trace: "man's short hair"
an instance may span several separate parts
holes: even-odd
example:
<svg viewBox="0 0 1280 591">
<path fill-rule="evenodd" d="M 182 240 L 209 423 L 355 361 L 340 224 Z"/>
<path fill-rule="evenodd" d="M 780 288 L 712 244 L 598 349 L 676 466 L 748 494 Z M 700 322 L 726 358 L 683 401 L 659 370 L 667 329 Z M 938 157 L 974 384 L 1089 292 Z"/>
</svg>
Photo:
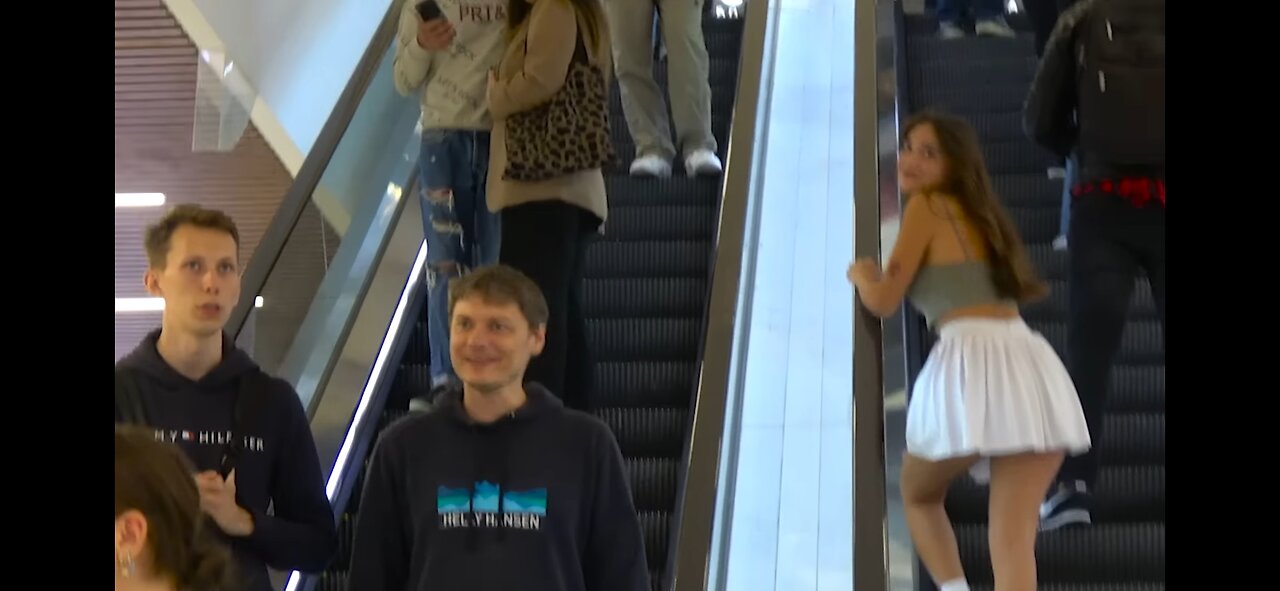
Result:
<svg viewBox="0 0 1280 591">
<path fill-rule="evenodd" d="M 144 243 L 150 267 L 156 269 L 165 268 L 167 255 L 170 249 L 172 235 L 180 227 L 186 225 L 223 231 L 231 235 L 236 245 L 237 255 L 240 247 L 240 236 L 235 222 L 227 215 L 219 210 L 205 208 L 196 204 L 181 204 L 172 208 L 159 220 L 146 229 Z"/>
<path fill-rule="evenodd" d="M 531 279 L 521 272 L 509 266 L 498 264 L 478 268 L 452 281 L 449 290 L 448 312 L 451 320 L 457 301 L 473 295 L 479 295 L 486 303 L 499 305 L 513 303 L 519 308 L 533 331 L 547 323 L 549 314 L 547 303 L 540 289 Z"/>
</svg>

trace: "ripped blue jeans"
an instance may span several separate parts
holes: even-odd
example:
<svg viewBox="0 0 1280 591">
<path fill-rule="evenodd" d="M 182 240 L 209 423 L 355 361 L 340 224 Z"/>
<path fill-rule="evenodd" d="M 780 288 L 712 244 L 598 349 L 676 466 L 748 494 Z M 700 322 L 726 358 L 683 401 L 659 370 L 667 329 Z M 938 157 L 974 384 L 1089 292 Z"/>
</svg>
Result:
<svg viewBox="0 0 1280 591">
<path fill-rule="evenodd" d="M 432 388 L 455 378 L 449 352 L 448 282 L 466 273 L 470 268 L 497 263 L 501 236 L 499 214 L 490 212 L 486 205 L 486 181 L 489 157 L 490 133 L 486 131 L 428 129 L 423 131 L 419 162 L 418 194 L 421 200 L 425 239 L 427 243 L 428 324 L 427 328 Z"/>
</svg>

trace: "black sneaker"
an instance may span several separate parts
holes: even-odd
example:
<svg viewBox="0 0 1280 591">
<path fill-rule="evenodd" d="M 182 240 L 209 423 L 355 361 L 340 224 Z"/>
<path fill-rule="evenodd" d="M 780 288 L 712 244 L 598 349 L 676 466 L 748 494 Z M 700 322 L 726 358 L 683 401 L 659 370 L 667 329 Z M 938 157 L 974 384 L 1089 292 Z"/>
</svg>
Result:
<svg viewBox="0 0 1280 591">
<path fill-rule="evenodd" d="M 1092 498 L 1085 483 L 1077 480 L 1070 483 L 1060 483 L 1054 492 L 1041 506 L 1039 531 L 1043 532 L 1056 530 L 1064 527 L 1089 525 L 1092 523 L 1090 510 Z"/>
</svg>

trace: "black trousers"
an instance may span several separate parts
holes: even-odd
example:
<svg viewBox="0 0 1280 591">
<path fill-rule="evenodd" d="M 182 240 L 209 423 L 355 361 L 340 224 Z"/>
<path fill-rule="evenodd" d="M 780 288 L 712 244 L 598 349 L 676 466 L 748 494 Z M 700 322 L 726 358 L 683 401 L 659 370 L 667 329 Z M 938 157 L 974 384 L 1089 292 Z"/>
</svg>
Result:
<svg viewBox="0 0 1280 591">
<path fill-rule="evenodd" d="M 547 301 L 549 313 L 544 351 L 530 361 L 524 380 L 539 383 L 561 398 L 568 408 L 587 410 L 592 388 L 594 364 L 582 302 L 583 282 L 587 249 L 597 233 L 601 219 L 585 209 L 560 201 L 540 201 L 502 209 L 502 238 L 499 261 L 524 273 L 538 285 Z"/>
<path fill-rule="evenodd" d="M 1106 194 L 1087 194 L 1073 198 L 1069 227 L 1069 312 L 1067 342 L 1067 365 L 1078 392 L 1092 440 L 1092 448 L 1088 453 L 1066 459 L 1059 473 L 1060 483 L 1083 479 L 1092 490 L 1099 470 L 1097 449 L 1105 445 L 1104 412 L 1110 375 L 1120 347 L 1135 281 L 1142 270 L 1150 283 L 1162 330 L 1165 322 L 1166 281 L 1165 270 L 1165 207 L 1154 199 L 1140 208 L 1119 197 Z"/>
<path fill-rule="evenodd" d="M 1048 40 L 1057 22 L 1059 15 L 1072 5 L 1075 0 L 1023 0 L 1023 5 L 1033 30 L 1036 53 L 1037 57 L 1042 57 Z"/>
</svg>

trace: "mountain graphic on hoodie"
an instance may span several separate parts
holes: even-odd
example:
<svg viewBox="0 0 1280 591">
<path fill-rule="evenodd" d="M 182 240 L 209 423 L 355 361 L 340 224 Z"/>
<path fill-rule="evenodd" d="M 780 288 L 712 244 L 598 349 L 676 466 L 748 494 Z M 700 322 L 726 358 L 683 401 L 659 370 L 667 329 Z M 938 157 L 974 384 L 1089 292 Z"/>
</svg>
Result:
<svg viewBox="0 0 1280 591">
<path fill-rule="evenodd" d="M 467 489 L 439 486 L 437 493 L 437 512 L 441 514 L 458 513 L 468 513 L 473 510 L 477 513 L 496 513 L 500 512 L 514 514 L 531 514 L 545 516 L 547 503 L 547 488 L 539 488 L 526 491 L 513 491 L 502 494 L 503 504 L 500 509 L 498 501 L 501 488 L 497 485 L 486 481 L 476 482 L 474 497 Z"/>
</svg>

